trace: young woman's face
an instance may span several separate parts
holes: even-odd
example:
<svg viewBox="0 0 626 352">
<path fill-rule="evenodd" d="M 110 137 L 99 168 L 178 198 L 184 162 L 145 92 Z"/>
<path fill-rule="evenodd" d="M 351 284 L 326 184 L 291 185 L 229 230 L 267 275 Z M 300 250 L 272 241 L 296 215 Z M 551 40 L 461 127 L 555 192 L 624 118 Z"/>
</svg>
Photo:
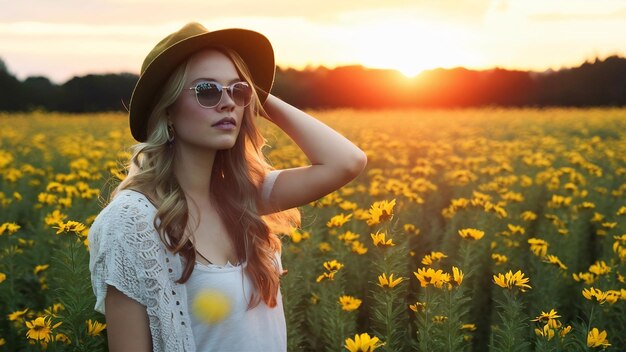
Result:
<svg viewBox="0 0 626 352">
<path fill-rule="evenodd" d="M 224 91 L 220 101 L 216 106 L 208 108 L 201 106 L 197 100 L 195 90 L 190 88 L 195 87 L 198 82 L 217 83 L 222 86 L 229 86 L 234 83 L 243 81 L 240 77 L 232 61 L 224 54 L 215 50 L 203 50 L 191 56 L 188 65 L 188 73 L 183 90 L 177 100 L 169 109 L 169 118 L 175 130 L 175 143 L 181 147 L 185 146 L 217 150 L 229 149 L 234 146 L 242 124 L 245 107 L 236 105 L 232 98 Z M 230 118 L 235 124 L 217 123 L 225 118 Z"/>
</svg>

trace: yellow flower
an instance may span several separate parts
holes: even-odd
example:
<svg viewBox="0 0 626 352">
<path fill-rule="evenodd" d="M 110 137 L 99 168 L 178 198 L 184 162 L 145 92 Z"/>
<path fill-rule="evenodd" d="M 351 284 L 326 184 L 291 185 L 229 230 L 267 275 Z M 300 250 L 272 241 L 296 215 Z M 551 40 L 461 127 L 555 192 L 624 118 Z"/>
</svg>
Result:
<svg viewBox="0 0 626 352">
<path fill-rule="evenodd" d="M 368 212 L 367 224 L 370 226 L 376 225 L 391 219 L 393 216 L 393 210 L 396 204 L 396 200 L 394 199 L 390 202 L 385 200 L 383 201 L 374 202 Z"/>
<path fill-rule="evenodd" d="M 364 246 L 364 244 L 358 241 L 353 241 L 351 245 L 351 248 L 352 252 L 359 254 L 357 255 L 362 255 L 368 252 L 368 248 Z"/>
<path fill-rule="evenodd" d="M 462 330 L 475 331 L 477 330 L 477 328 L 475 324 L 463 324 L 460 329 Z"/>
<path fill-rule="evenodd" d="M 519 226 L 511 224 L 507 224 L 507 227 L 511 233 L 512 234 L 518 234 L 522 235 L 525 233 L 525 229 L 521 226 Z"/>
<path fill-rule="evenodd" d="M 580 207 L 584 209 L 595 209 L 596 207 L 594 203 L 592 202 L 588 202 L 586 201 L 581 203 Z"/>
<path fill-rule="evenodd" d="M 504 255 L 496 253 L 492 253 L 491 257 L 497 265 L 499 265 L 507 262 L 508 260 L 508 258 Z"/>
<path fill-rule="evenodd" d="M 460 286 L 461 282 L 462 283 L 464 275 L 462 271 L 458 268 L 453 266 L 452 268 L 453 276 L 452 280 L 450 281 L 456 283 L 457 286 Z"/>
<path fill-rule="evenodd" d="M 323 279 L 327 278 L 332 281 L 333 279 L 334 281 L 334 274 L 344 266 L 340 263 L 335 260 L 331 260 L 333 261 L 326 261 L 323 265 L 327 272 L 324 273 L 317 277 L 316 282 L 320 283 Z"/>
<path fill-rule="evenodd" d="M 85 225 L 79 222 L 75 221 L 68 221 L 67 223 L 59 222 L 57 225 L 52 227 L 57 229 L 57 230 L 56 234 L 60 234 L 66 232 L 73 232 L 80 236 L 82 236 L 82 232 L 86 229 Z"/>
<path fill-rule="evenodd" d="M 340 263 L 335 260 L 331 260 L 333 261 L 325 261 L 323 265 L 326 270 L 331 271 L 337 271 L 341 269 L 344 265 Z"/>
<path fill-rule="evenodd" d="M 570 205 L 572 199 L 571 197 L 567 197 L 554 194 L 551 199 L 548 203 L 548 207 L 553 208 L 557 208 L 566 207 Z"/>
<path fill-rule="evenodd" d="M 318 303 L 320 298 L 317 294 L 313 293 L 312 293 L 310 298 L 310 302 L 313 304 L 317 304 Z"/>
<path fill-rule="evenodd" d="M 53 317 L 57 317 L 57 313 L 61 310 L 63 310 L 66 308 L 60 303 L 56 303 L 51 306 L 45 309 L 44 308 L 45 315 L 47 315 Z"/>
<path fill-rule="evenodd" d="M 414 304 L 409 305 L 409 308 L 415 312 L 424 311 L 426 307 L 426 304 L 418 301 Z"/>
<path fill-rule="evenodd" d="M 71 341 L 68 336 L 62 333 L 57 333 L 55 336 L 54 340 L 57 341 L 67 344 L 71 344 Z"/>
<path fill-rule="evenodd" d="M 458 231 L 459 236 L 460 236 L 465 239 L 473 240 L 477 240 L 481 239 L 484 235 L 484 231 L 479 230 L 471 228 L 465 228 L 467 229 L 462 229 Z"/>
<path fill-rule="evenodd" d="M 403 230 L 408 234 L 420 235 L 420 229 L 418 228 L 413 224 L 408 223 L 403 225 Z"/>
<path fill-rule="evenodd" d="M 352 311 L 358 309 L 362 302 L 361 300 L 351 296 L 344 295 L 339 297 L 339 302 L 342 306 L 342 310 L 348 311 Z"/>
<path fill-rule="evenodd" d="M 332 251 L 332 248 L 328 242 L 321 242 L 318 247 L 321 252 L 328 252 Z"/>
<path fill-rule="evenodd" d="M 606 301 L 612 304 L 616 303 L 621 297 L 621 292 L 616 290 L 608 290 L 606 293 Z"/>
<path fill-rule="evenodd" d="M 590 289 L 584 288 L 582 291 L 582 295 L 588 300 L 592 300 L 594 299 L 601 304 L 602 304 L 606 301 L 607 297 L 607 293 L 593 287 L 588 288 Z"/>
<path fill-rule="evenodd" d="M 63 323 L 60 322 L 51 327 L 51 321 L 46 319 L 45 317 L 37 317 L 36 319 L 25 323 L 28 329 L 29 329 L 26 334 L 27 337 L 34 340 L 44 340 L 46 343 L 50 341 L 52 332 L 52 329 L 57 327 Z"/>
<path fill-rule="evenodd" d="M 85 323 L 87 323 L 88 329 L 88 335 L 92 336 L 96 336 L 100 334 L 106 327 L 106 323 L 101 323 L 97 321 L 93 321 L 90 319 Z"/>
<path fill-rule="evenodd" d="M 368 333 L 364 333 L 359 335 L 357 333 L 354 338 L 354 340 L 348 337 L 345 341 L 345 347 L 348 351 L 353 352 L 372 352 L 377 348 L 384 345 L 377 337 L 370 337 Z"/>
<path fill-rule="evenodd" d="M 531 321 L 533 321 L 548 324 L 551 322 L 549 321 L 555 320 L 561 317 L 554 309 L 551 309 L 550 312 L 546 313 L 542 311 L 540 315 Z"/>
<path fill-rule="evenodd" d="M 44 222 L 47 226 L 51 227 L 58 224 L 63 222 L 67 217 L 67 215 L 63 214 L 57 209 L 56 209 L 51 213 L 47 214 L 45 218 L 44 217 Z"/>
<path fill-rule="evenodd" d="M 16 311 L 12 313 L 8 314 L 8 317 L 9 321 L 15 321 L 22 318 L 26 313 L 29 309 L 27 308 L 22 311 Z"/>
<path fill-rule="evenodd" d="M 8 235 L 10 235 L 16 233 L 21 227 L 21 226 L 15 223 L 11 222 L 9 223 L 4 223 L 0 225 L 0 235 L 3 235 L 5 231 L 6 231 Z"/>
<path fill-rule="evenodd" d="M 611 272 L 611 268 L 609 266 L 608 267 L 604 261 L 597 261 L 589 267 L 589 272 L 599 276 L 600 275 L 607 274 Z"/>
<path fill-rule="evenodd" d="M 537 256 L 538 256 L 542 257 L 546 255 L 549 244 L 544 240 L 535 238 L 531 238 L 527 240 L 530 245 L 530 248 L 533 253 Z"/>
<path fill-rule="evenodd" d="M 572 327 L 569 325 L 564 328 L 562 328 L 560 332 L 560 336 L 562 337 L 566 336 L 570 331 L 571 333 Z"/>
<path fill-rule="evenodd" d="M 302 231 L 296 228 L 292 228 L 294 229 L 289 233 L 289 235 L 293 243 L 298 243 L 309 238 L 310 234 L 306 231 Z"/>
<path fill-rule="evenodd" d="M 418 271 L 413 273 L 420 282 L 421 287 L 426 287 L 430 284 L 437 288 L 442 288 L 444 284 L 448 283 L 450 280 L 450 274 L 445 273 L 441 270 L 436 270 L 436 271 L 432 268 L 419 268 Z"/>
<path fill-rule="evenodd" d="M 545 337 L 547 340 L 551 340 L 554 336 L 555 335 L 555 331 L 552 327 L 547 324 L 543 326 L 543 329 L 541 329 L 535 328 L 534 330 L 536 334 L 536 335 Z"/>
<path fill-rule="evenodd" d="M 432 320 L 433 323 L 442 323 L 446 321 L 447 321 L 448 317 L 446 316 L 441 315 L 437 315 L 433 317 Z"/>
<path fill-rule="evenodd" d="M 524 278 L 524 274 L 519 269 L 514 275 L 510 269 L 506 274 L 499 274 L 493 276 L 494 282 L 497 285 L 503 288 L 511 289 L 515 287 L 519 288 L 523 293 L 527 289 L 531 289 L 531 286 L 527 284 L 530 278 Z"/>
<path fill-rule="evenodd" d="M 382 273 L 384 274 L 378 276 L 379 283 L 378 285 L 383 288 L 387 287 L 392 288 L 393 288 L 403 281 L 405 278 L 401 277 L 394 280 L 393 278 L 393 274 L 392 274 L 387 278 L 385 273 Z"/>
<path fill-rule="evenodd" d="M 594 274 L 588 273 L 579 272 L 578 274 L 574 273 L 575 274 L 572 274 L 574 280 L 578 282 L 583 281 L 586 283 L 584 284 L 590 285 L 594 283 L 596 278 Z"/>
<path fill-rule="evenodd" d="M 192 311 L 198 320 L 210 325 L 218 322 L 226 318 L 231 313 L 231 298 L 221 291 L 213 289 L 205 289 L 197 294 L 193 300 L 192 307 Z"/>
<path fill-rule="evenodd" d="M 387 234 L 378 232 L 375 234 L 371 234 L 371 236 L 373 240 L 375 246 L 384 247 L 388 247 L 395 246 L 395 245 L 392 240 L 393 239 L 386 239 L 386 235 Z"/>
<path fill-rule="evenodd" d="M 604 348 L 612 345 L 607 341 L 607 333 L 604 329 L 601 333 L 597 328 L 594 327 L 591 331 L 589 331 L 587 339 L 587 346 L 590 347 L 602 347 Z"/>
<path fill-rule="evenodd" d="M 38 194 L 38 202 L 42 204 L 51 205 L 55 204 L 57 201 L 57 196 L 52 194 L 42 192 Z"/>
<path fill-rule="evenodd" d="M 6 280 L 6 274 L 0 272 L 0 283 L 1 283 Z"/>
<path fill-rule="evenodd" d="M 608 229 L 612 229 L 616 227 L 617 226 L 617 222 L 604 222 L 600 225 L 603 227 Z"/>
<path fill-rule="evenodd" d="M 358 205 L 356 203 L 348 201 L 342 201 L 339 205 L 340 208 L 346 211 L 358 209 Z"/>
<path fill-rule="evenodd" d="M 436 261 L 440 260 L 447 257 L 444 253 L 440 252 L 433 251 L 422 259 L 421 263 L 425 265 L 431 265 Z"/>
<path fill-rule="evenodd" d="M 603 220 L 604 219 L 604 215 L 600 213 L 596 212 L 595 211 L 593 218 L 589 221 L 594 222 L 599 222 Z"/>
<path fill-rule="evenodd" d="M 39 273 L 41 271 L 46 270 L 49 266 L 49 264 L 44 264 L 46 265 L 37 265 L 34 269 L 33 271 L 35 275 Z"/>
<path fill-rule="evenodd" d="M 334 272 L 326 273 L 326 272 L 317 277 L 316 282 L 318 283 L 322 281 L 323 279 L 327 278 L 332 281 L 333 279 L 334 281 L 334 276 L 335 272 L 333 271 Z"/>
<path fill-rule="evenodd" d="M 347 215 L 343 214 L 333 216 L 327 223 L 326 226 L 330 228 L 335 227 L 340 227 L 342 226 L 350 220 L 352 216 L 352 214 Z"/>
<path fill-rule="evenodd" d="M 360 235 L 352 232 L 350 231 L 346 231 L 346 232 L 338 236 L 338 239 L 343 241 L 347 244 L 353 241 L 354 241 L 360 237 Z"/>
<path fill-rule="evenodd" d="M 525 211 L 519 216 L 525 221 L 532 221 L 536 219 L 537 217 L 537 216 L 534 212 L 530 211 Z"/>
<path fill-rule="evenodd" d="M 544 262 L 558 266 L 560 269 L 567 270 L 567 266 L 564 265 L 557 256 L 551 255 L 547 255 L 544 260 Z"/>
</svg>

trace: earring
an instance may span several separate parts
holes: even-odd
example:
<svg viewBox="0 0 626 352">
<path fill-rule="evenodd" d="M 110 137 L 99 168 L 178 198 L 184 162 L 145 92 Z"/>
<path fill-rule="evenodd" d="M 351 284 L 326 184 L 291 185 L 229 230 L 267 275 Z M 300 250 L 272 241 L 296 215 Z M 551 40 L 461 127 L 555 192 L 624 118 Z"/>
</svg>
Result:
<svg viewBox="0 0 626 352">
<path fill-rule="evenodd" d="M 173 143 L 175 138 L 174 133 L 173 125 L 172 124 L 168 124 L 167 130 L 168 144 L 172 144 Z"/>
</svg>

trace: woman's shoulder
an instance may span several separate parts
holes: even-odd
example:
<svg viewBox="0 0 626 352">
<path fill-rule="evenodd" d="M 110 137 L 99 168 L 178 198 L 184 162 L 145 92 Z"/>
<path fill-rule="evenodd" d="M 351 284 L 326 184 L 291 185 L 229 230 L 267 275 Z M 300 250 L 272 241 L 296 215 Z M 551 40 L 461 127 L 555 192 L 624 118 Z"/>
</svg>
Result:
<svg viewBox="0 0 626 352">
<path fill-rule="evenodd" d="M 112 210 L 120 209 L 127 210 L 132 208 L 136 208 L 140 210 L 152 211 L 155 207 L 148 197 L 144 193 L 131 189 L 123 189 L 118 192 L 110 202 L 103 210 L 107 209 Z"/>
<path fill-rule="evenodd" d="M 158 237 L 155 233 L 153 223 L 156 214 L 156 210 L 146 196 L 139 192 L 130 189 L 119 191 L 111 201 L 97 216 L 90 228 L 88 236 L 89 243 L 97 250 L 102 249 L 107 246 L 102 247 L 104 243 L 122 243 L 127 245 L 133 243 L 144 243 L 148 240 L 155 241 Z"/>
<path fill-rule="evenodd" d="M 119 226 L 130 220 L 134 222 L 142 218 L 154 217 L 156 209 L 149 199 L 143 193 L 130 189 L 125 189 L 118 192 L 112 200 L 103 208 L 94 221 L 92 228 L 106 226 Z"/>
</svg>

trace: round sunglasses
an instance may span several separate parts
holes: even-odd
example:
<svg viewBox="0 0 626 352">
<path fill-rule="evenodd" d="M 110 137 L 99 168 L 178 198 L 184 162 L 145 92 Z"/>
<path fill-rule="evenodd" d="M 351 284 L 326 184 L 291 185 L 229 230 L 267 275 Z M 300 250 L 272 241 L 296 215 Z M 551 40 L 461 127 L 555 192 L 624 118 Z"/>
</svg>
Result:
<svg viewBox="0 0 626 352">
<path fill-rule="evenodd" d="M 203 81 L 198 83 L 193 87 L 187 88 L 190 90 L 194 90 L 195 92 L 197 102 L 204 108 L 212 108 L 217 106 L 222 99 L 224 90 L 226 90 L 229 96 L 237 106 L 244 107 L 248 105 L 251 101 L 252 95 L 252 89 L 247 82 L 238 82 L 234 83 L 229 86 L 224 86 L 216 82 L 211 82 Z"/>
</svg>

